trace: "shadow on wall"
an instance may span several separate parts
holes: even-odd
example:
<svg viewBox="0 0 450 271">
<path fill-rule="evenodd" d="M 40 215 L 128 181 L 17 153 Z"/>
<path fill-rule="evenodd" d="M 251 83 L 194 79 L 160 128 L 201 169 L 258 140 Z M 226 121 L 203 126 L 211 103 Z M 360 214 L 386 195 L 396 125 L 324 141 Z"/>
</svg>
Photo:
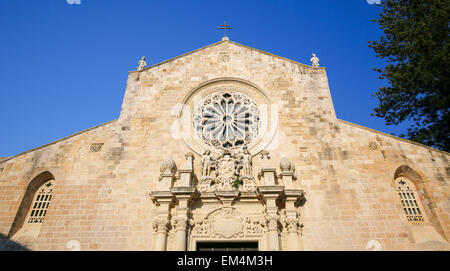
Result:
<svg viewBox="0 0 450 271">
<path fill-rule="evenodd" d="M 0 233 L 0 251 L 31 251 L 27 247 L 17 242 L 7 239 L 8 238 L 4 235 Z"/>
</svg>

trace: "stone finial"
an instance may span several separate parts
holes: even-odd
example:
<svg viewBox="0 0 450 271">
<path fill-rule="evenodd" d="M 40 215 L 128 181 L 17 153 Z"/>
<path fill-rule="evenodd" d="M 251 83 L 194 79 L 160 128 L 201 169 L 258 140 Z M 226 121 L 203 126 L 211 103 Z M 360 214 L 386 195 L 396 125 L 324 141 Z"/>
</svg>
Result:
<svg viewBox="0 0 450 271">
<path fill-rule="evenodd" d="M 189 159 L 190 156 L 193 160 L 194 158 L 194 154 L 191 152 L 189 152 L 185 154 L 185 158 L 188 159 Z"/>
<path fill-rule="evenodd" d="M 287 158 L 283 157 L 280 161 L 280 168 L 283 174 L 284 173 L 294 173 L 295 169 L 295 167 L 293 163 Z"/>
<path fill-rule="evenodd" d="M 177 170 L 176 164 L 172 158 L 168 158 L 162 162 L 160 166 L 160 170 L 161 174 L 175 174 Z"/>
<path fill-rule="evenodd" d="M 186 164 L 186 169 L 189 170 L 193 170 L 193 168 L 194 154 L 191 152 L 189 152 L 185 154 Z"/>
<path fill-rule="evenodd" d="M 146 61 L 146 57 L 144 55 L 138 63 L 139 65 L 137 68 L 138 71 L 142 71 L 145 67 L 147 65 L 145 59 Z"/>
<path fill-rule="evenodd" d="M 312 64 L 313 67 L 319 67 L 319 59 L 313 52 L 312 57 L 310 60 Z"/>
</svg>

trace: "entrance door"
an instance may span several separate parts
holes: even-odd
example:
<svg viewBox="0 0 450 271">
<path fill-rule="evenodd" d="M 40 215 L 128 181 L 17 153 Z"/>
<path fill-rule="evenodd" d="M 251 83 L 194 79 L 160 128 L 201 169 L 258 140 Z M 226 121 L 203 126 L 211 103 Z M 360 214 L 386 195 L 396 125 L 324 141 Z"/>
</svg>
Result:
<svg viewBox="0 0 450 271">
<path fill-rule="evenodd" d="M 258 242 L 197 242 L 197 251 L 258 251 Z"/>
</svg>

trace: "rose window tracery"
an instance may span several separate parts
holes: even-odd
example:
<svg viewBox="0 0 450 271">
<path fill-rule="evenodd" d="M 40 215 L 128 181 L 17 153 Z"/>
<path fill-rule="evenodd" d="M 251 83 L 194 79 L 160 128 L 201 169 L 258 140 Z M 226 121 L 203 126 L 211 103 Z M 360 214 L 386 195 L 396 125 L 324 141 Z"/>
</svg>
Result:
<svg viewBox="0 0 450 271">
<path fill-rule="evenodd" d="M 260 127 L 260 114 L 255 102 L 249 97 L 241 93 L 229 91 L 214 93 L 207 96 L 202 99 L 194 111 L 193 122 L 196 134 L 207 144 L 220 149 L 232 149 L 242 147 L 251 142 L 258 134 Z"/>
</svg>

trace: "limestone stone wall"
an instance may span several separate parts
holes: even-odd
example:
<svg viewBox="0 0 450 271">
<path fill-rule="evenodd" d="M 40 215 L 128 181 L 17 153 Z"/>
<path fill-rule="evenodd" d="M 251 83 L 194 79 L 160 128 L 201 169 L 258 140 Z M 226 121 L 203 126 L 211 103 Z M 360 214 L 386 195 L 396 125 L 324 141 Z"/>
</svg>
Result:
<svg viewBox="0 0 450 271">
<path fill-rule="evenodd" d="M 38 236 L 34 239 L 26 239 L 28 248 L 40 250 L 67 250 L 69 240 L 79 241 L 82 250 L 151 250 L 153 244 L 152 219 L 154 206 L 147 193 L 157 186 L 160 161 L 172 156 L 179 169 L 184 167 L 186 153 L 192 151 L 182 138 L 174 138 L 179 106 L 193 90 L 206 82 L 227 78 L 249 82 L 265 92 L 273 104 L 279 107 L 277 132 L 269 147 L 272 166 L 277 168 L 281 158 L 286 157 L 295 164 L 297 179 L 294 184 L 305 191 L 306 202 L 301 209 L 303 228 L 303 245 L 305 250 L 365 250 L 369 240 L 376 240 L 385 250 L 447 249 L 450 236 L 449 154 L 387 135 L 337 119 L 333 107 L 325 68 L 314 68 L 228 41 L 223 41 L 185 55 L 156 65 L 139 72 L 130 72 L 121 112 L 119 119 L 37 149 L 0 161 L 0 234 L 9 235 L 28 185 L 38 174 L 48 171 L 54 176 L 56 185 L 53 200 Z M 400 167 L 405 165 L 418 174 L 414 181 L 422 198 L 427 223 L 412 224 L 406 220 L 393 182 Z M 253 170 L 255 177 L 262 164 L 258 154 L 254 157 Z M 195 154 L 195 173 L 201 173 L 200 156 Z M 91 145 L 102 142 L 100 151 Z"/>
</svg>

